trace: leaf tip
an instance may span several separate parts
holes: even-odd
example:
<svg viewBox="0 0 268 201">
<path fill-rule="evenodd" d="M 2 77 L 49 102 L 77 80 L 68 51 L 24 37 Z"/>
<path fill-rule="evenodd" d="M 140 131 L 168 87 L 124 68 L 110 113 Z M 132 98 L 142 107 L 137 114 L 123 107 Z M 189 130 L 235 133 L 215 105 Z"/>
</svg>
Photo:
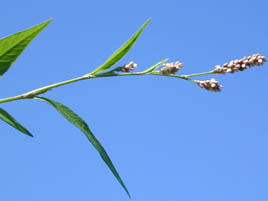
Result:
<svg viewBox="0 0 268 201">
<path fill-rule="evenodd" d="M 130 194 L 126 187 L 124 187 L 125 190 L 128 196 L 129 200 L 131 200 L 132 199 Z"/>
<path fill-rule="evenodd" d="M 128 196 L 131 201 L 131 196 L 128 192 Z"/>
<path fill-rule="evenodd" d="M 146 27 L 149 23 L 151 20 L 151 18 L 148 18 L 144 24 L 143 27 Z"/>
<path fill-rule="evenodd" d="M 41 24 L 37 25 L 38 26 L 42 26 L 42 30 L 43 29 L 50 24 L 53 20 L 53 18 L 51 18 L 47 20 L 42 22 Z"/>
<path fill-rule="evenodd" d="M 44 22 L 44 23 L 48 25 L 49 24 L 55 19 L 51 18 L 47 20 Z"/>
<path fill-rule="evenodd" d="M 49 23 L 50 23 L 55 19 L 51 18 L 47 20 Z"/>
<path fill-rule="evenodd" d="M 169 59 L 170 58 L 167 58 L 163 60 L 163 63 L 167 62 Z"/>
</svg>

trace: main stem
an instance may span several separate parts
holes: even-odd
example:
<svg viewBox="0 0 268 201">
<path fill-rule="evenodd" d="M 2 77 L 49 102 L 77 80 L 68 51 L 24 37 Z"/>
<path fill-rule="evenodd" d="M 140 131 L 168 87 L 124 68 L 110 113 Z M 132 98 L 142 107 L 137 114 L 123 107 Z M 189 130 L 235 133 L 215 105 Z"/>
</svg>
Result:
<svg viewBox="0 0 268 201">
<path fill-rule="evenodd" d="M 45 86 L 28 92 L 23 94 L 11 97 L 0 99 L 0 104 L 2 103 L 14 101 L 24 99 L 31 99 L 52 89 L 55 88 L 65 85 L 84 80 L 102 77 L 107 77 L 124 76 L 143 75 L 147 75 L 166 76 L 173 77 L 183 79 L 192 82 L 197 83 L 197 80 L 190 79 L 189 77 L 211 74 L 213 73 L 212 71 L 203 73 L 186 75 L 177 75 L 171 74 L 167 75 L 163 75 L 158 72 L 153 72 L 145 73 L 141 72 L 127 73 L 116 73 L 112 71 L 109 72 L 97 74 L 86 74 L 80 77 L 60 82 L 50 85 Z"/>
</svg>

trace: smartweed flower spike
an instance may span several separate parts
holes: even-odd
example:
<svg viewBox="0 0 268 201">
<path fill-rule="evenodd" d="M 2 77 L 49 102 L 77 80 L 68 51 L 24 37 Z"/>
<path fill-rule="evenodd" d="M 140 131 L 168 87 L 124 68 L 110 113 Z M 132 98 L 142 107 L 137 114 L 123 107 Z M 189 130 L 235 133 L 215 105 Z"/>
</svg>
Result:
<svg viewBox="0 0 268 201">
<path fill-rule="evenodd" d="M 251 56 L 245 57 L 239 60 L 233 60 L 228 63 L 226 63 L 222 66 L 218 65 L 216 65 L 213 71 L 214 73 L 219 74 L 232 73 L 245 70 L 248 67 L 258 66 L 263 65 L 266 60 L 265 56 L 263 56 L 259 54 L 254 54 Z"/>
<path fill-rule="evenodd" d="M 218 80 L 217 82 L 213 77 L 211 80 L 202 80 L 197 82 L 198 85 L 202 88 L 209 90 L 209 91 L 220 92 L 222 87 L 224 86 L 218 84 Z"/>
<path fill-rule="evenodd" d="M 122 67 L 119 67 L 117 70 L 117 71 L 122 72 L 130 72 L 134 70 L 138 65 L 132 61 L 130 62 L 128 63 L 130 64 L 126 64 Z"/>
<path fill-rule="evenodd" d="M 176 74 L 177 71 L 183 68 L 183 64 L 181 62 L 177 61 L 176 62 L 166 63 L 162 64 L 162 68 L 160 69 L 160 73 L 161 75 Z"/>
<path fill-rule="evenodd" d="M 148 68 L 141 72 L 132 72 L 138 65 L 132 61 L 130 63 L 111 69 L 116 63 L 120 61 L 123 57 L 133 46 L 149 22 L 150 19 L 145 22 L 145 24 L 134 34 L 101 65 L 89 73 L 72 79 L 59 82 L 35 89 L 19 95 L 0 99 L 0 104 L 3 103 L 25 99 L 34 99 L 46 102 L 53 107 L 60 113 L 70 122 L 81 130 L 87 137 L 90 142 L 96 149 L 115 177 L 130 197 L 130 195 L 125 185 L 104 148 L 93 134 L 84 120 L 66 106 L 56 101 L 44 97 L 40 97 L 40 95 L 58 87 L 88 79 L 111 77 L 117 77 L 138 75 L 136 76 L 144 75 L 165 76 L 183 79 L 191 82 L 192 83 L 197 83 L 200 87 L 210 91 L 218 92 L 221 91 L 222 86 L 215 79 L 207 80 L 195 80 L 191 77 L 213 74 L 219 74 L 232 73 L 245 70 L 249 67 L 262 65 L 266 62 L 266 58 L 259 54 L 257 54 L 237 60 L 232 61 L 221 66 L 217 65 L 214 70 L 207 72 L 184 75 L 175 75 L 179 70 L 183 68 L 183 64 L 178 61 L 170 63 L 164 63 L 169 59 L 165 59 Z M 2 76 L 10 67 L 27 46 L 52 20 L 47 21 L 42 23 L 29 29 L 16 33 L 7 37 L 0 39 L 0 48 L 1 52 L 0 57 L 0 76 Z M 24 134 L 32 136 L 30 132 L 20 124 L 6 111 L 0 108 L 0 120 L 2 120 Z M 160 66 L 162 67 L 159 71 L 155 70 Z M 11 36 L 13 40 L 10 39 Z"/>
</svg>

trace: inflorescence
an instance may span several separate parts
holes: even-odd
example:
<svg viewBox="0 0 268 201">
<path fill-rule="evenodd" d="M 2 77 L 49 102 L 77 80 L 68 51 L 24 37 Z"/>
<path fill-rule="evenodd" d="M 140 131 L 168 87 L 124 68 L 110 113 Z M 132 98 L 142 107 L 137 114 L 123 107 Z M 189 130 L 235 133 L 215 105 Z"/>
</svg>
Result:
<svg viewBox="0 0 268 201">
<path fill-rule="evenodd" d="M 130 64 L 126 64 L 122 67 L 118 67 L 116 70 L 116 71 L 123 72 L 131 72 L 132 71 L 138 66 L 135 62 L 131 61 L 131 62 L 128 63 Z"/>
<path fill-rule="evenodd" d="M 233 60 L 228 63 L 226 63 L 221 66 L 217 64 L 212 72 L 212 73 L 217 74 L 233 73 L 247 69 L 249 67 L 258 66 L 263 65 L 266 61 L 266 57 L 259 54 L 254 54 L 251 56 L 245 57 L 241 59 Z M 197 84 L 202 88 L 204 88 L 210 91 L 219 92 L 221 91 L 222 85 L 219 85 L 217 81 L 213 78 L 210 80 L 197 81 Z"/>
<path fill-rule="evenodd" d="M 197 82 L 198 85 L 202 88 L 206 89 L 210 91 L 216 92 L 220 92 L 222 87 L 224 86 L 218 84 L 218 80 L 217 82 L 213 77 L 211 80 L 202 80 Z"/>
<path fill-rule="evenodd" d="M 179 70 L 183 68 L 183 64 L 181 62 L 177 61 L 176 62 L 166 63 L 162 64 L 162 68 L 160 69 L 160 73 L 161 75 L 176 74 L 176 72 L 180 71 Z"/>
<path fill-rule="evenodd" d="M 217 65 L 215 67 L 213 71 L 214 73 L 219 74 L 232 73 L 245 70 L 246 69 L 249 67 L 258 66 L 263 65 L 266 60 L 265 56 L 263 56 L 259 54 L 254 54 L 251 56 L 245 57 L 239 60 L 233 60 L 228 63 L 223 64 L 223 66 Z"/>
<path fill-rule="evenodd" d="M 191 77 L 209 74 L 220 74 L 233 73 L 247 69 L 249 67 L 258 66 L 263 65 L 266 61 L 266 57 L 259 54 L 254 54 L 252 55 L 238 60 L 233 60 L 228 63 L 223 64 L 222 66 L 218 65 L 215 66 L 214 70 L 206 73 L 196 74 L 192 74 Z M 219 82 L 213 78 L 209 80 L 192 80 L 190 79 L 186 76 L 182 76 L 178 75 L 178 77 L 185 79 L 190 80 L 198 84 L 200 87 L 210 91 L 216 92 L 220 92 L 223 86 L 219 84 Z M 165 75 L 176 74 L 179 70 L 183 68 L 183 64 L 181 62 L 177 61 L 176 62 L 166 63 L 162 63 L 162 67 L 159 71 L 155 71 L 157 72 L 161 75 Z M 115 71 L 122 72 L 128 72 L 126 73 L 133 71 L 137 66 L 136 62 L 131 61 L 131 62 L 115 69 Z"/>
</svg>

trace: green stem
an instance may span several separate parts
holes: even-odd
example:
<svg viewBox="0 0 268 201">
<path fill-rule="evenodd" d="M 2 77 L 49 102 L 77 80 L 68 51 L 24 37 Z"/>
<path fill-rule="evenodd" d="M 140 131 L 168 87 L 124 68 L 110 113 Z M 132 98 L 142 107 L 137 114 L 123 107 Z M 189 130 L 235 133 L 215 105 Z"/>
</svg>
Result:
<svg viewBox="0 0 268 201">
<path fill-rule="evenodd" d="M 19 96 L 7 97 L 9 98 L 0 99 L 0 103 L 10 102 L 13 101 L 23 99 L 23 95 L 17 95 Z"/>
<path fill-rule="evenodd" d="M 214 71 L 211 71 L 207 72 L 200 73 L 185 75 L 180 75 L 187 78 L 192 77 L 206 75 L 210 74 L 214 74 Z"/>
<path fill-rule="evenodd" d="M 73 79 L 64 81 L 62 82 L 57 83 L 43 87 L 33 90 L 24 94 L 12 97 L 4 98 L 5 99 L 0 99 L 0 103 L 10 102 L 13 101 L 23 99 L 29 99 L 34 97 L 38 95 L 46 92 L 54 88 L 68 84 L 72 83 L 85 79 L 84 77 L 80 77 Z M 89 79 L 88 77 L 87 79 Z"/>
<path fill-rule="evenodd" d="M 165 76 L 177 78 L 183 79 L 191 82 L 197 83 L 197 81 L 189 78 L 187 76 L 183 75 L 179 75 L 173 74 L 163 75 L 158 72 L 151 72 L 150 74 L 152 75 Z"/>
<path fill-rule="evenodd" d="M 188 75 L 176 75 L 172 74 L 166 75 L 162 75 L 158 72 L 142 73 L 144 72 L 126 73 L 118 73 L 118 74 L 113 71 L 109 71 L 111 72 L 102 73 L 94 75 L 92 74 L 87 74 L 80 77 L 68 80 L 39 88 L 28 92 L 21 95 L 0 99 L 0 104 L 2 103 L 9 102 L 17 100 L 26 99 L 31 99 L 52 89 L 55 88 L 65 85 L 84 80 L 102 77 L 108 77 L 125 76 L 150 75 L 161 76 L 165 76 L 178 78 L 182 79 L 196 83 L 198 81 L 188 78 L 191 77 L 200 75 L 211 74 L 211 72 L 205 73 L 196 74 Z"/>
</svg>

